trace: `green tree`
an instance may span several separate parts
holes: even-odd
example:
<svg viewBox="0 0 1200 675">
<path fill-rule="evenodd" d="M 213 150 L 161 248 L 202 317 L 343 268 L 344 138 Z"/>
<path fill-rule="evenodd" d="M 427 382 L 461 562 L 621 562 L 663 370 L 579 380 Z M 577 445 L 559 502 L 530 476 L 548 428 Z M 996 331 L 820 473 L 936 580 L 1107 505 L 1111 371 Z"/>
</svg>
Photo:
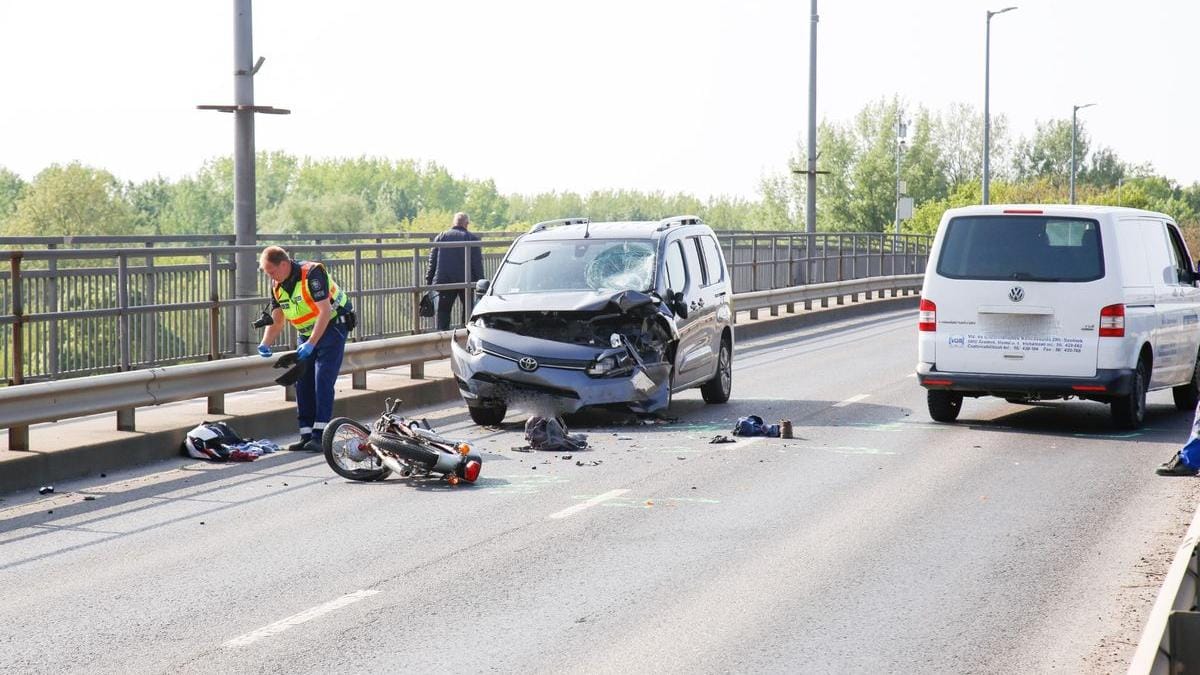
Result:
<svg viewBox="0 0 1200 675">
<path fill-rule="evenodd" d="M 9 220 L 8 235 L 110 235 L 136 233 L 136 220 L 134 211 L 125 198 L 121 183 L 109 172 L 84 166 L 78 163 L 72 163 L 65 166 L 55 164 L 39 173 L 18 200 L 15 212 Z"/>
<path fill-rule="evenodd" d="M 1018 182 L 1044 178 L 1056 183 L 1064 184 L 1068 183 L 1071 161 L 1071 122 L 1067 120 L 1051 120 L 1044 123 L 1038 121 L 1033 139 L 1023 139 L 1017 143 L 1014 160 L 1014 177 Z M 1084 124 L 1080 122 L 1076 130 L 1075 155 L 1078 169 L 1088 155 L 1090 140 Z"/>
<path fill-rule="evenodd" d="M 25 181 L 16 173 L 0 167 L 0 232 L 4 232 L 6 222 L 16 209 L 16 204 L 23 194 L 27 185 Z"/>
</svg>

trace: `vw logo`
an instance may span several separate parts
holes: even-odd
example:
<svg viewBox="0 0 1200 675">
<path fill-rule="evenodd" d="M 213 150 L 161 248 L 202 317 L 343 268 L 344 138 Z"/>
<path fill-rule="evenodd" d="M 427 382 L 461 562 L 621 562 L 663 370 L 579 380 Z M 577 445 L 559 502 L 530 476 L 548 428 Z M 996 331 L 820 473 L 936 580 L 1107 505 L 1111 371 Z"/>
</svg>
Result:
<svg viewBox="0 0 1200 675">
<path fill-rule="evenodd" d="M 1023 288 L 1019 286 L 1014 286 L 1016 287 L 1011 288 L 1008 294 L 1010 300 L 1014 302 L 1019 302 L 1023 300 L 1025 294 Z"/>
<path fill-rule="evenodd" d="M 523 357 L 518 361 L 518 365 L 521 370 L 528 372 L 534 372 L 539 366 L 537 360 L 531 357 Z"/>
</svg>

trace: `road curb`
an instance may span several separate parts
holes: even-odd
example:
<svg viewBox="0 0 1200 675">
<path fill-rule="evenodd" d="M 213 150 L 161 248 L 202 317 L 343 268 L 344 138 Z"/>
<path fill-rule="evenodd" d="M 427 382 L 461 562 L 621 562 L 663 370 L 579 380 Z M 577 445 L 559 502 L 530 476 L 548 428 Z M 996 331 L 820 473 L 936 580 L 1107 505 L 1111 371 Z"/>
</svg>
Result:
<svg viewBox="0 0 1200 675">
<path fill-rule="evenodd" d="M 90 476 L 180 456 L 182 442 L 187 432 L 201 420 L 193 419 L 178 427 L 49 452 L 30 451 L 27 455 L 5 461 L 0 466 L 0 494 L 22 490 L 59 481 Z M 815 311 L 788 314 L 735 325 L 737 340 L 750 340 L 811 326 L 895 310 L 916 308 L 919 298 L 915 295 L 853 302 Z M 369 419 L 383 410 L 385 397 L 400 397 L 407 406 L 418 407 L 452 402 L 459 398 L 458 389 L 452 377 L 428 379 L 401 387 L 383 390 L 355 390 L 340 392 L 335 402 L 334 415 Z M 281 403 L 278 407 L 265 411 L 235 415 L 212 415 L 210 419 L 225 421 L 245 438 L 277 438 L 282 430 L 292 430 L 296 424 L 294 405 Z"/>
</svg>

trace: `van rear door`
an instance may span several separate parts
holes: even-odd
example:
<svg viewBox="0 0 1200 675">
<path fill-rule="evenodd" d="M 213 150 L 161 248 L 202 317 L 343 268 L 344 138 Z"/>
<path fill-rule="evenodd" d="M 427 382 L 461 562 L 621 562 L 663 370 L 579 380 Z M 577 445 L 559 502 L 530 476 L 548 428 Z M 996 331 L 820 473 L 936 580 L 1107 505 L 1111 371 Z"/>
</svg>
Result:
<svg viewBox="0 0 1200 675">
<path fill-rule="evenodd" d="M 1096 220 L 1035 215 L 1004 214 L 956 217 L 947 223 L 935 273 L 944 278 L 929 299 L 936 304 L 936 367 L 938 371 L 1000 374 L 1091 377 L 1096 374 L 1099 319 L 1105 272 L 1099 224 Z"/>
</svg>

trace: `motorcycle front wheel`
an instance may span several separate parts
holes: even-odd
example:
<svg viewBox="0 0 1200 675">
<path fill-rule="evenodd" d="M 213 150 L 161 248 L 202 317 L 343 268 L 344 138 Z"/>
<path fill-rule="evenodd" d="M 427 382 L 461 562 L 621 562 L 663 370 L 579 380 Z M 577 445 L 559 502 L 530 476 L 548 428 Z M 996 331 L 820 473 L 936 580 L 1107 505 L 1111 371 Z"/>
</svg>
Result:
<svg viewBox="0 0 1200 675">
<path fill-rule="evenodd" d="M 322 444 L 325 458 L 330 467 L 341 477 L 351 480 L 368 482 L 382 480 L 392 472 L 382 465 L 375 456 L 356 451 L 358 447 L 369 443 L 370 432 L 367 427 L 351 419 L 340 417 L 333 420 L 327 425 L 322 435 Z"/>
</svg>

